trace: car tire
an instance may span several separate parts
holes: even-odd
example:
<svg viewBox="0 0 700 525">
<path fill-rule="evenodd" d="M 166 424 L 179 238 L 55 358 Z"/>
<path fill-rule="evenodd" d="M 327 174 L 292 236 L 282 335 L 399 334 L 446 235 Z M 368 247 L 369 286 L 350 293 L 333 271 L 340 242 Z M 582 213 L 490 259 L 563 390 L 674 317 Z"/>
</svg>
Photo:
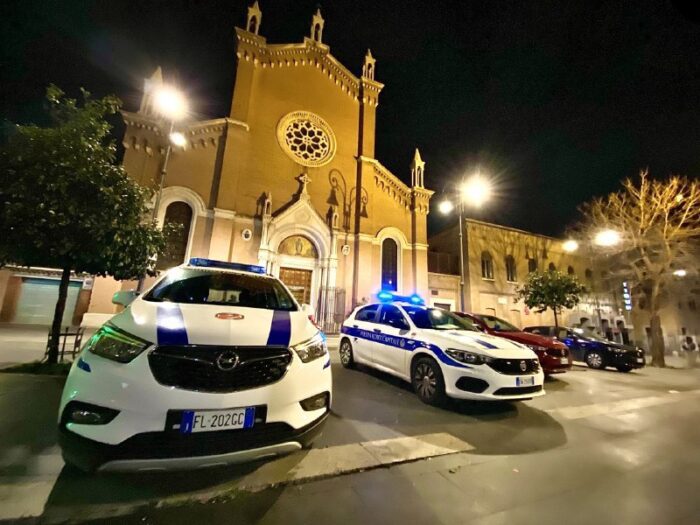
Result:
<svg viewBox="0 0 700 525">
<path fill-rule="evenodd" d="M 351 343 L 349 339 L 345 338 L 340 343 L 339 351 L 340 361 L 343 367 L 347 369 L 352 369 L 355 367 L 354 356 Z"/>
<path fill-rule="evenodd" d="M 630 372 L 632 369 L 632 367 L 623 365 L 616 367 L 619 372 L 626 373 Z"/>
<path fill-rule="evenodd" d="M 444 378 L 439 365 L 434 359 L 426 357 L 419 357 L 413 364 L 411 372 L 411 380 L 414 391 L 421 401 L 429 405 L 438 406 L 444 403 L 446 399 Z"/>
<path fill-rule="evenodd" d="M 588 367 L 594 369 L 604 369 L 606 366 L 604 356 L 598 351 L 593 350 L 587 353 L 585 357 L 585 360 Z"/>
</svg>

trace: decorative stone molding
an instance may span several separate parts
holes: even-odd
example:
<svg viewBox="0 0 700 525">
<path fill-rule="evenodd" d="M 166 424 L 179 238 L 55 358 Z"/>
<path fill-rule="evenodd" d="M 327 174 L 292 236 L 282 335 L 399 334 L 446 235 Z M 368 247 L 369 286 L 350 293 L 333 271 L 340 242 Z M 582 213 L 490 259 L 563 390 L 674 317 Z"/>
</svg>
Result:
<svg viewBox="0 0 700 525">
<path fill-rule="evenodd" d="M 297 111 L 288 114 L 281 118 L 277 127 L 277 140 L 283 151 L 294 161 L 302 166 L 317 167 L 327 164 L 334 157 L 337 145 L 335 135 L 329 125 L 320 116 L 304 111 Z"/>
</svg>

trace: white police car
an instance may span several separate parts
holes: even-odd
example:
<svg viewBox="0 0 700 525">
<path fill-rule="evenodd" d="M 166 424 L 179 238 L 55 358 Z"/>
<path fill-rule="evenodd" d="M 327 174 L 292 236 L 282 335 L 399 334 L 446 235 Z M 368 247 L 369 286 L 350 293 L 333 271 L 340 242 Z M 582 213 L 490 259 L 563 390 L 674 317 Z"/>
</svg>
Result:
<svg viewBox="0 0 700 525">
<path fill-rule="evenodd" d="M 418 296 L 400 297 L 384 292 L 379 292 L 379 302 L 356 308 L 343 324 L 339 350 L 341 362 L 348 369 L 355 363 L 360 363 L 397 376 L 411 382 L 415 391 L 421 400 L 429 404 L 439 404 L 447 396 L 464 399 L 487 400 L 522 400 L 544 395 L 544 376 L 535 353 L 523 345 L 480 332 L 470 321 L 444 310 L 425 306 Z"/>
<path fill-rule="evenodd" d="M 169 271 L 144 295 L 135 299 L 134 292 L 117 292 L 113 302 L 129 306 L 110 320 L 88 341 L 70 372 L 62 396 L 59 415 L 59 439 L 66 461 L 84 470 L 129 470 L 183 468 L 218 465 L 294 451 L 309 444 L 320 430 L 329 412 L 331 397 L 331 370 L 325 337 L 279 279 L 266 275 L 262 267 L 195 259 Z"/>
</svg>

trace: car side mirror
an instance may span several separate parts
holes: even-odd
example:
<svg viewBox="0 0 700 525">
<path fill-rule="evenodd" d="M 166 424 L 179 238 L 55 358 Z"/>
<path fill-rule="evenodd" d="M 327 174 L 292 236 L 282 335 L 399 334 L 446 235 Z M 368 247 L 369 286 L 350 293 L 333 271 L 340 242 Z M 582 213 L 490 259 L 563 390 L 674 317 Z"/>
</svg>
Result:
<svg viewBox="0 0 700 525">
<path fill-rule="evenodd" d="M 120 305 L 126 307 L 130 305 L 140 294 L 140 292 L 135 290 L 118 291 L 113 294 L 112 301 L 113 304 Z"/>
</svg>

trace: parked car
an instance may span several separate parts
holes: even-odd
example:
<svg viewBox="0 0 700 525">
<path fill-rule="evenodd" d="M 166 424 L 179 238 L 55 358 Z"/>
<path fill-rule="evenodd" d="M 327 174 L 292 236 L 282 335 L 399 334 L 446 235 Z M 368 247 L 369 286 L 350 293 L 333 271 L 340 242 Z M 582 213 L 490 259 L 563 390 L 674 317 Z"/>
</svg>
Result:
<svg viewBox="0 0 700 525">
<path fill-rule="evenodd" d="M 633 345 L 625 345 L 602 338 L 592 333 L 586 332 L 580 328 L 574 328 L 547 326 L 534 326 L 525 328 L 525 331 L 535 334 L 554 337 L 568 346 L 572 354 L 574 360 L 584 362 L 591 368 L 598 369 L 603 369 L 607 367 L 613 367 L 622 372 L 628 372 L 645 366 L 644 350 Z"/>
<path fill-rule="evenodd" d="M 331 370 L 325 337 L 279 279 L 265 274 L 265 268 L 194 258 L 189 263 L 170 270 L 139 298 L 133 292 L 116 292 L 114 302 L 127 306 L 91 338 L 72 367 L 62 395 L 59 413 L 59 440 L 66 462 L 87 471 L 104 470 L 175 469 L 224 464 L 290 452 L 308 445 L 322 428 L 331 404 Z"/>
<path fill-rule="evenodd" d="M 425 306 L 416 296 L 405 298 L 379 293 L 384 300 L 356 308 L 343 324 L 339 350 L 341 364 L 348 369 L 359 363 L 392 374 L 411 383 L 419 398 L 427 404 L 439 404 L 447 397 L 481 400 L 521 400 L 544 395 L 543 383 L 544 379 L 536 354 L 524 346 L 479 332 L 471 321 L 444 310 Z"/>
<path fill-rule="evenodd" d="M 565 372 L 571 368 L 572 364 L 570 353 L 566 345 L 551 338 L 525 332 L 504 320 L 491 315 L 463 313 L 456 314 L 469 319 L 485 332 L 492 335 L 504 338 L 526 345 L 537 354 L 545 375 L 561 373 Z"/>
</svg>

